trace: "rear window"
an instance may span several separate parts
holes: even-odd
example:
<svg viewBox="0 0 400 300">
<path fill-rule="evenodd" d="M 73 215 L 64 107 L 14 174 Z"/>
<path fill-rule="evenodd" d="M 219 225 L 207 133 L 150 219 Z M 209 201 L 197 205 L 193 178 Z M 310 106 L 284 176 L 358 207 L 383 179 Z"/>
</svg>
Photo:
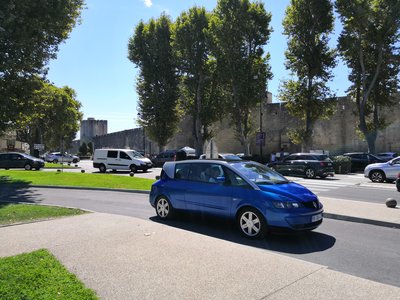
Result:
<svg viewBox="0 0 400 300">
<path fill-rule="evenodd" d="M 330 160 L 328 156 L 326 155 L 320 155 L 316 156 L 317 160 L 322 161 L 326 161 Z"/>
</svg>

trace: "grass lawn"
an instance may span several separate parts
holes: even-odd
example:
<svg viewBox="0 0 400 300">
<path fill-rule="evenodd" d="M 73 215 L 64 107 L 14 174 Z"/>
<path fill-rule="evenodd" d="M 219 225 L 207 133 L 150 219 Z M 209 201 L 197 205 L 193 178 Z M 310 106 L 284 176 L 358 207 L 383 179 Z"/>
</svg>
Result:
<svg viewBox="0 0 400 300">
<path fill-rule="evenodd" d="M 9 183 L 14 183 L 30 185 L 68 186 L 83 187 L 112 188 L 125 189 L 146 190 L 150 190 L 152 184 L 156 181 L 152 179 L 141 178 L 126 176 L 119 176 L 108 174 L 97 174 L 79 173 L 57 172 L 29 171 L 13 170 L 0 170 L 0 184 Z"/>
<path fill-rule="evenodd" d="M 82 214 L 87 212 L 77 209 L 73 209 L 60 207 L 46 206 L 35 205 L 25 204 L 14 204 L 2 203 L 0 206 L 0 225 L 11 224 L 26 221 L 30 221 L 44 219 L 54 218 L 66 216 L 73 216 Z"/>
<path fill-rule="evenodd" d="M 98 299 L 95 292 L 85 287 L 74 274 L 68 272 L 62 264 L 50 253 L 44 249 L 11 257 L 0 258 L 0 299 L 4 300 L 13 299 L 66 299 L 70 300 L 75 299 Z"/>
<path fill-rule="evenodd" d="M 63 166 L 59 163 L 56 164 L 56 163 L 45 162 L 45 164 L 44 168 L 53 169 L 61 169 L 62 167 L 65 168 L 76 168 L 75 165 L 76 164 L 71 163 L 71 165 L 69 165 L 66 163 L 63 164 Z"/>
</svg>

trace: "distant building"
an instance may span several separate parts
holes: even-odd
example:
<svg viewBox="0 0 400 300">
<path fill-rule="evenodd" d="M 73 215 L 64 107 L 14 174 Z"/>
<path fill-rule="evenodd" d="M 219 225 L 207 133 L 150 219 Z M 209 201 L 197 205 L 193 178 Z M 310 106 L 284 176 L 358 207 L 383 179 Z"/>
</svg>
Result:
<svg viewBox="0 0 400 300">
<path fill-rule="evenodd" d="M 83 120 L 81 123 L 80 134 L 80 143 L 82 144 L 83 142 L 87 143 L 91 141 L 94 137 L 99 136 L 106 135 L 108 132 L 107 126 L 108 126 L 107 120 L 96 120 L 93 118 L 88 118 L 87 120 Z"/>
</svg>

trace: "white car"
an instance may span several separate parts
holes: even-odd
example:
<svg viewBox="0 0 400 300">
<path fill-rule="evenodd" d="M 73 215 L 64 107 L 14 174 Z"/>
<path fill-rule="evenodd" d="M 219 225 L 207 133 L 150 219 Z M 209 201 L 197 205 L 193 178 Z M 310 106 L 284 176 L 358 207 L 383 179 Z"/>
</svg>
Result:
<svg viewBox="0 0 400 300">
<path fill-rule="evenodd" d="M 66 151 L 63 155 L 61 152 L 54 152 L 47 154 L 45 158 L 45 161 L 55 163 L 61 162 L 72 163 L 78 163 L 80 160 L 81 159 L 77 156 L 70 154 L 69 155 Z"/>
<path fill-rule="evenodd" d="M 96 149 L 94 153 L 93 160 L 93 167 L 98 168 L 101 173 L 105 173 L 108 168 L 114 171 L 119 170 L 129 170 L 135 174 L 139 169 L 145 172 L 152 167 L 152 162 L 137 151 L 128 149 Z"/>
<path fill-rule="evenodd" d="M 387 162 L 381 163 L 376 163 L 368 165 L 367 166 L 364 171 L 364 176 L 370 179 L 371 181 L 376 182 L 383 182 L 385 181 L 390 183 L 395 181 L 397 177 L 400 172 L 400 156 L 399 156 Z"/>
</svg>

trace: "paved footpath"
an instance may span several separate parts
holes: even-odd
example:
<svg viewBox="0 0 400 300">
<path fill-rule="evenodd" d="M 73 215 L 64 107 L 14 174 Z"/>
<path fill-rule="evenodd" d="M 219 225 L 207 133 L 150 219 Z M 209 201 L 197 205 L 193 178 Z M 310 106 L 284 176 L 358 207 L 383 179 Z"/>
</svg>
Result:
<svg viewBox="0 0 400 300">
<path fill-rule="evenodd" d="M 130 217 L 97 213 L 90 213 L 79 216 L 0 228 L 0 256 L 8 256 L 43 248 L 49 249 L 68 269 L 74 273 L 90 288 L 94 289 L 101 299 L 386 299 L 400 299 L 400 288 L 375 282 L 330 270 L 324 266 L 307 262 L 271 252 L 222 240 L 149 221 Z"/>
</svg>

